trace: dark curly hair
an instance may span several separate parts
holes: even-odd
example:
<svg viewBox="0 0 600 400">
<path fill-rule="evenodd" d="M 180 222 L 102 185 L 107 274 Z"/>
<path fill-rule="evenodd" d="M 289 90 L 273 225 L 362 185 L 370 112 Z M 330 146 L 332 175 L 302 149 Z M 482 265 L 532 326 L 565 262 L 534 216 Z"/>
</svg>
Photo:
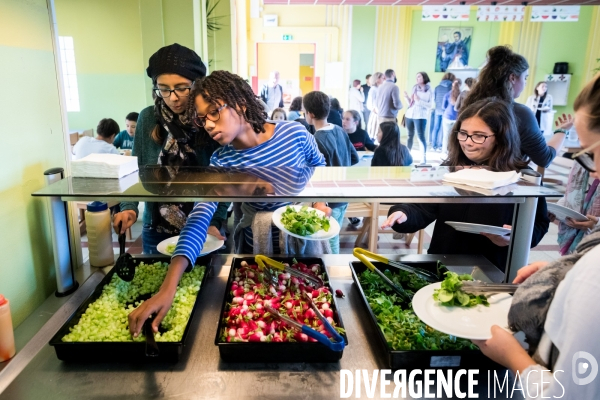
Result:
<svg viewBox="0 0 600 400">
<path fill-rule="evenodd" d="M 268 117 L 249 84 L 244 79 L 239 76 L 226 71 L 218 70 L 220 71 L 214 71 L 208 76 L 200 78 L 194 82 L 188 102 L 188 115 L 196 115 L 194 100 L 197 96 L 201 95 L 206 102 L 219 107 L 218 101 L 220 100 L 233 110 L 248 123 L 250 124 L 256 133 L 265 132 L 264 125 Z"/>
<path fill-rule="evenodd" d="M 105 138 L 109 138 L 113 135 L 119 134 L 120 130 L 118 123 L 112 119 L 106 118 L 100 121 L 96 129 L 96 133 L 100 136 Z"/>
<path fill-rule="evenodd" d="M 302 97 L 300 96 L 296 96 L 292 101 L 289 108 L 289 111 L 298 111 L 298 112 L 302 110 Z"/>
<path fill-rule="evenodd" d="M 466 119 L 477 117 L 484 121 L 493 133 L 496 144 L 492 154 L 485 164 L 495 171 L 516 171 L 527 168 L 528 162 L 521 157 L 520 148 L 520 139 L 511 105 L 497 98 L 492 97 L 480 100 L 462 109 L 450 133 L 448 141 L 448 158 L 444 164 L 450 166 L 461 166 L 472 165 L 472 161 L 464 154 L 457 137 L 463 123 Z"/>
<path fill-rule="evenodd" d="M 464 102 L 462 107 L 466 107 L 476 102 L 493 96 L 503 101 L 510 103 L 513 101 L 512 84 L 510 80 L 511 74 L 519 78 L 529 67 L 527 60 L 522 56 L 512 51 L 510 47 L 506 46 L 497 46 L 488 50 L 487 55 L 487 63 L 482 69 L 473 88 L 470 91 Z"/>
<path fill-rule="evenodd" d="M 324 93 L 320 91 L 313 91 L 306 94 L 303 98 L 304 108 L 307 113 L 313 114 L 315 119 L 320 120 L 326 119 L 329 113 L 330 109 L 330 100 L 328 96 Z"/>
</svg>

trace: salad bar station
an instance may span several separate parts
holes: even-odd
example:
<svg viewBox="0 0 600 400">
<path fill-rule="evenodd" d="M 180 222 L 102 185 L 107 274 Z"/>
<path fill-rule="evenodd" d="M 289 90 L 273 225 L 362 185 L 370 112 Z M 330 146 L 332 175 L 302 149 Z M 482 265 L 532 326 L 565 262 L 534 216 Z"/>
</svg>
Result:
<svg viewBox="0 0 600 400">
<path fill-rule="evenodd" d="M 469 339 L 437 330 L 429 322 L 431 307 L 469 308 L 492 312 L 503 306 L 506 294 L 487 296 L 485 286 L 494 284 L 492 293 L 514 290 L 503 285 L 516 270 L 517 254 L 530 246 L 518 238 L 527 236 L 526 222 L 532 219 L 531 210 L 523 206 L 536 197 L 558 197 L 558 192 L 524 181 L 486 193 L 441 181 L 448 169 L 419 171 L 408 168 L 310 168 L 294 175 L 298 181 L 290 182 L 288 171 L 259 171 L 200 169 L 184 170 L 174 176 L 154 166 L 139 172 L 138 180 L 129 177 L 126 184 L 117 180 L 72 178 L 60 180 L 34 194 L 64 201 L 120 200 L 135 201 L 339 202 L 414 203 L 511 203 L 516 207 L 506 274 L 480 255 L 378 255 L 356 248 L 354 254 L 232 255 L 214 253 L 199 257 L 180 282 L 172 307 L 154 335 L 148 321 L 139 336 L 132 339 L 127 327 L 127 314 L 158 291 L 168 267 L 169 256 L 131 255 L 132 281 L 123 280 L 115 268 L 71 267 L 81 286 L 68 297 L 48 299 L 44 307 L 48 316 L 41 328 L 28 320 L 17 329 L 16 336 L 32 338 L 21 344 L 17 356 L 0 371 L 0 399 L 119 399 L 144 398 L 219 399 L 254 398 L 332 399 L 340 397 L 340 370 L 392 370 L 476 368 L 482 371 L 477 391 L 483 399 L 487 391 L 487 371 L 501 368 L 485 357 Z M 300 236 L 330 230 L 330 221 L 302 206 L 282 207 L 278 219 L 283 227 Z M 426 301 L 417 300 L 419 293 L 430 288 Z M 479 289 L 469 292 L 467 288 L 473 283 Z"/>
</svg>

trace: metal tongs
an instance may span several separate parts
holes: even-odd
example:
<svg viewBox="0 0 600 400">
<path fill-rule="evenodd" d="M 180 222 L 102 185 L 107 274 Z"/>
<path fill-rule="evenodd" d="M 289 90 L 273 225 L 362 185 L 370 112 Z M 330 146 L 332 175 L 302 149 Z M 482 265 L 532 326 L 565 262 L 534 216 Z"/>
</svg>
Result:
<svg viewBox="0 0 600 400">
<path fill-rule="evenodd" d="M 462 281 L 461 286 L 461 290 L 467 293 L 476 295 L 483 294 L 506 293 L 514 293 L 519 286 L 518 284 L 500 283 L 490 283 L 479 281 Z"/>
<path fill-rule="evenodd" d="M 378 254 L 373 253 L 361 248 L 354 248 L 353 255 L 365 264 L 371 271 L 376 270 L 375 266 L 368 260 L 365 258 L 368 257 L 377 261 L 382 262 L 388 265 L 417 275 L 421 278 L 432 283 L 440 281 L 439 277 L 434 273 L 418 267 L 412 267 L 397 261 L 390 260 Z"/>
<path fill-rule="evenodd" d="M 309 303 L 323 324 L 333 337 L 335 341 L 333 342 L 325 335 L 313 329 L 306 325 L 296 321 L 280 313 L 269 305 L 265 305 L 265 309 L 275 317 L 285 322 L 289 326 L 298 330 L 322 344 L 326 346 L 331 350 L 337 352 L 343 351 L 345 345 L 345 341 L 344 339 L 318 310 L 312 301 L 309 301 Z M 305 298 L 310 300 L 304 292 Z"/>
<path fill-rule="evenodd" d="M 272 275 L 267 267 L 267 265 L 283 272 L 286 272 L 293 276 L 306 281 L 313 287 L 318 288 L 324 286 L 324 282 L 318 277 L 309 275 L 295 269 L 291 267 L 288 267 L 282 263 L 272 259 L 263 255 L 256 255 L 255 260 L 259 267 L 265 274 L 265 276 L 275 284 L 277 283 L 277 278 L 272 276 Z"/>
</svg>

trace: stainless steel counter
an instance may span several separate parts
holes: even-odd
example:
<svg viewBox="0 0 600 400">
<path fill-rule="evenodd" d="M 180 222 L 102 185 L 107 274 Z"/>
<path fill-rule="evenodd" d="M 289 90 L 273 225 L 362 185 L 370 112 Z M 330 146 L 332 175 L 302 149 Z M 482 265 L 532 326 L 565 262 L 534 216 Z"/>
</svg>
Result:
<svg viewBox="0 0 600 400">
<path fill-rule="evenodd" d="M 181 360 L 176 364 L 147 363 L 143 364 L 68 363 L 58 360 L 53 350 L 47 343 L 72 312 L 92 291 L 104 274 L 101 270 L 94 273 L 63 305 L 52 299 L 47 300 L 58 308 L 37 334 L 0 373 L 0 400 L 127 399 L 169 398 L 178 399 L 334 399 L 340 396 L 340 369 L 365 369 L 369 371 L 386 368 L 386 363 L 376 344 L 368 338 L 375 338 L 375 333 L 357 289 L 353 284 L 348 262 L 355 259 L 350 255 L 329 255 L 323 257 L 331 278 L 331 284 L 334 289 L 342 289 L 347 297 L 338 301 L 348 336 L 349 343 L 340 362 L 329 364 L 308 364 L 304 363 L 270 364 L 225 363 L 220 360 L 218 349 L 214 344 L 219 315 L 232 256 L 215 256 L 213 274 L 202 291 L 199 306 L 193 320 L 187 345 Z M 501 281 L 504 275 L 482 257 L 461 256 L 410 255 L 390 257 L 406 261 L 415 260 L 441 259 L 451 270 L 462 273 L 472 272 L 480 278 Z M 487 398 L 487 371 L 481 370 L 478 377 L 480 398 Z M 27 327 L 27 320 L 22 326 Z M 34 314 L 30 319 L 38 317 Z"/>
</svg>

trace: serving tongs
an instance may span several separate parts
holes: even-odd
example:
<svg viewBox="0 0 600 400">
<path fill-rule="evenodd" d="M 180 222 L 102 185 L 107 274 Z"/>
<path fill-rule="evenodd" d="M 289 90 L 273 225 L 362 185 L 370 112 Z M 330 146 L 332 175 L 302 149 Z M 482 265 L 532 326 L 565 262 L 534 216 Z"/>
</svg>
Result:
<svg viewBox="0 0 600 400">
<path fill-rule="evenodd" d="M 324 286 L 323 280 L 316 276 L 313 276 L 303 273 L 295 268 L 289 267 L 282 263 L 272 259 L 263 255 L 256 255 L 255 260 L 261 270 L 265 273 L 266 277 L 274 283 L 272 284 L 277 284 L 277 278 L 272 276 L 267 267 L 267 265 L 283 272 L 286 272 L 295 277 L 309 282 L 310 285 L 316 288 Z"/>
<path fill-rule="evenodd" d="M 160 351 L 154 337 L 154 332 L 152 328 L 152 322 L 154 318 L 153 317 L 146 320 L 143 326 L 144 333 L 145 337 L 145 353 L 146 357 L 157 357 L 160 355 Z"/>
<path fill-rule="evenodd" d="M 374 266 L 362 253 L 363 252 L 376 256 L 375 254 L 371 253 L 360 248 L 354 248 L 353 255 L 357 258 L 369 269 L 373 272 L 379 275 L 380 278 L 392 289 L 406 302 L 410 302 L 411 298 L 405 290 L 401 287 L 397 285 L 392 281 L 381 271 Z"/>
<path fill-rule="evenodd" d="M 462 281 L 461 286 L 461 290 L 466 293 L 477 295 L 482 294 L 509 293 L 514 293 L 519 286 L 518 284 L 500 283 L 490 283 L 479 281 Z"/>
<path fill-rule="evenodd" d="M 320 343 L 326 346 L 332 351 L 339 352 L 343 350 L 345 346 L 345 340 L 328 322 L 317 309 L 315 311 L 326 328 L 332 335 L 335 341 L 333 342 L 325 335 L 313 329 L 306 325 L 292 319 L 280 313 L 269 305 L 265 305 L 265 308 L 270 314 L 284 322 L 289 326 L 299 331 L 316 340 Z M 314 307 L 311 301 L 312 306 Z"/>
<path fill-rule="evenodd" d="M 123 280 L 128 282 L 132 281 L 135 275 L 135 266 L 133 261 L 133 257 L 128 253 L 125 253 L 125 249 L 126 241 L 125 233 L 119 233 L 118 240 L 120 248 L 120 254 L 114 266 L 117 276 Z M 122 221 L 119 224 L 119 232 L 121 232 L 122 226 Z"/>
<path fill-rule="evenodd" d="M 368 257 L 377 261 L 382 262 L 388 265 L 417 275 L 421 278 L 429 282 L 434 283 L 440 281 L 439 277 L 434 273 L 421 268 L 409 266 L 397 261 L 390 260 L 378 254 L 373 253 L 361 248 L 354 248 L 353 255 L 360 260 L 372 271 L 377 270 L 373 264 L 365 258 Z"/>
</svg>

